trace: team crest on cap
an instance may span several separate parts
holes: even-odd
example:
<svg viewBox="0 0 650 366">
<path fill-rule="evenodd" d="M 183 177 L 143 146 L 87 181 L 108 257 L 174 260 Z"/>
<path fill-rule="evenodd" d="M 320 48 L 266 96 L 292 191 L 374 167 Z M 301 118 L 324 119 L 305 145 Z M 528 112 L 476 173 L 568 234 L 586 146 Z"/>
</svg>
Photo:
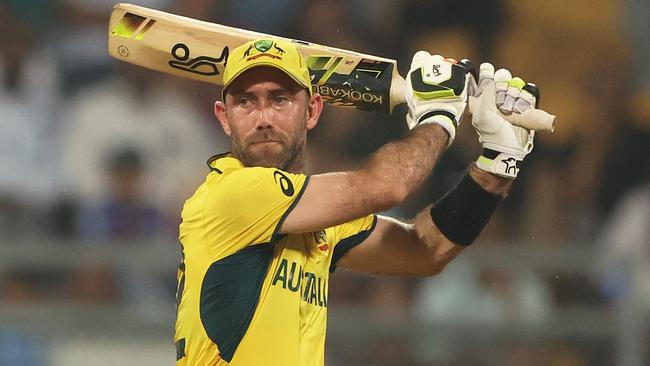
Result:
<svg viewBox="0 0 650 366">
<path fill-rule="evenodd" d="M 287 52 L 280 47 L 277 43 L 271 40 L 259 40 L 249 46 L 243 54 L 241 59 L 246 59 L 246 61 L 250 61 L 264 56 L 269 57 L 276 59 L 282 59 L 282 55 L 283 55 Z M 254 50 L 260 52 L 257 54 L 253 54 Z"/>
<path fill-rule="evenodd" d="M 274 42 L 270 40 L 261 40 L 254 43 L 254 47 L 259 51 L 262 52 L 266 52 L 273 46 Z"/>
</svg>

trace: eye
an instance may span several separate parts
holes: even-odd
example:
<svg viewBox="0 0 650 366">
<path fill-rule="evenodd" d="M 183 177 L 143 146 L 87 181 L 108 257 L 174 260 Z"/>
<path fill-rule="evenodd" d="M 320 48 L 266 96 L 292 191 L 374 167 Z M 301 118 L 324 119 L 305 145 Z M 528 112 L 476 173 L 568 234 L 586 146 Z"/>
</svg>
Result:
<svg viewBox="0 0 650 366">
<path fill-rule="evenodd" d="M 249 98 L 245 96 L 241 96 L 237 98 L 237 105 L 243 107 L 249 106 L 251 102 L 250 98 Z"/>
<path fill-rule="evenodd" d="M 289 98 L 287 96 L 281 95 L 277 95 L 272 98 L 274 105 L 281 105 L 279 106 L 286 104 L 288 101 L 289 103 Z"/>
</svg>

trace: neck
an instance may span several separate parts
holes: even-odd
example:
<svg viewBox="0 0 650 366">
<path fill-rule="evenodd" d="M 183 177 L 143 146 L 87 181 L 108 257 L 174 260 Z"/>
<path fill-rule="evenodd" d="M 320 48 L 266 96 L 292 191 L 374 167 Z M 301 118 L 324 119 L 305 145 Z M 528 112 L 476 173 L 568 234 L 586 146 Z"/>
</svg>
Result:
<svg viewBox="0 0 650 366">
<path fill-rule="evenodd" d="M 283 168 L 279 168 L 287 172 L 295 174 L 304 173 L 305 169 L 304 156 L 304 154 L 301 154 L 295 158 L 292 162 L 287 163 L 285 167 Z"/>
<path fill-rule="evenodd" d="M 291 173 L 296 174 L 300 174 L 305 172 L 305 164 L 304 151 L 288 161 L 282 162 L 273 162 L 257 164 L 250 162 L 240 154 L 234 149 L 231 152 L 232 156 L 238 159 L 244 166 L 248 167 L 259 166 L 271 168 L 275 168 Z"/>
</svg>

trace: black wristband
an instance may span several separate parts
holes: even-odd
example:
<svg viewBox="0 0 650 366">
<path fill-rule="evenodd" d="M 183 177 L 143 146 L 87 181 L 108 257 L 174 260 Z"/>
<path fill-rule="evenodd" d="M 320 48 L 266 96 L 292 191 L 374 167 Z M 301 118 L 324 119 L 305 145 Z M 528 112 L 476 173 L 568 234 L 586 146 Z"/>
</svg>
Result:
<svg viewBox="0 0 650 366">
<path fill-rule="evenodd" d="M 459 245 L 468 246 L 476 239 L 493 214 L 502 198 L 500 195 L 496 195 L 486 191 L 467 174 L 466 174 L 459 184 L 450 191 L 433 205 L 430 211 L 431 218 L 438 228 L 447 239 Z"/>
</svg>

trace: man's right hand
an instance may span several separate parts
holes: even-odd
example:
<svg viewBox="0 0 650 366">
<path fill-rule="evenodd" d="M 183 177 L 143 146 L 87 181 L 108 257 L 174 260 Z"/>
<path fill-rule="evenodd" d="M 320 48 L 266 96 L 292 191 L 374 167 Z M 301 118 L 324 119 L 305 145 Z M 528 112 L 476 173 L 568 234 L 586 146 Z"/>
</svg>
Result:
<svg viewBox="0 0 650 366">
<path fill-rule="evenodd" d="M 407 80 L 406 100 L 409 108 L 406 119 L 410 130 L 421 124 L 435 123 L 442 126 L 449 134 L 448 146 L 452 143 L 459 123 L 467 103 L 467 92 L 469 79 L 466 74 L 470 71 L 468 66 L 443 57 L 439 55 L 431 55 L 425 51 L 418 51 L 413 58 Z"/>
</svg>

